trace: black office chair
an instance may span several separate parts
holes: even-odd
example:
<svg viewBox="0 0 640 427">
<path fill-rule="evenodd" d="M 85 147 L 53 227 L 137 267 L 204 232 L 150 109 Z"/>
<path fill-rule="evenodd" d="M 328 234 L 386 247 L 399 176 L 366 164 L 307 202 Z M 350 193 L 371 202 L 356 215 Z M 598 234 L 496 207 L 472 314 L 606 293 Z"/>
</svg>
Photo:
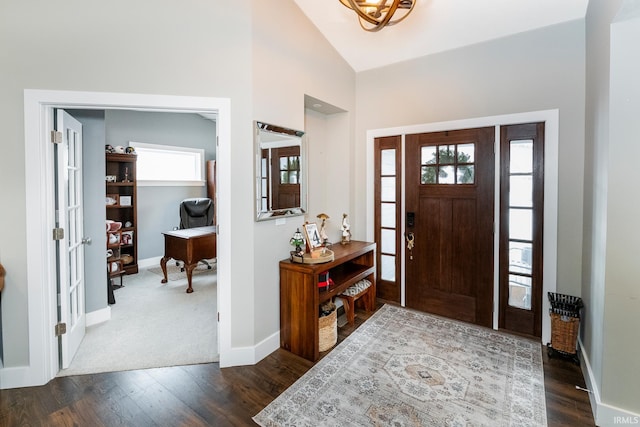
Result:
<svg viewBox="0 0 640 427">
<path fill-rule="evenodd" d="M 213 225 L 214 211 L 214 206 L 213 201 L 209 198 L 189 198 L 182 201 L 180 205 L 180 224 L 179 229 L 184 229 L 207 226 Z M 207 265 L 208 269 L 213 268 L 208 261 L 204 260 L 202 262 Z M 184 266 L 182 266 L 180 271 L 184 271 Z M 175 265 L 180 265 L 177 261 Z"/>
<path fill-rule="evenodd" d="M 208 198 L 189 198 L 182 201 L 180 205 L 180 229 L 184 229 L 207 226 L 213 225 L 214 209 L 213 201 Z"/>
</svg>

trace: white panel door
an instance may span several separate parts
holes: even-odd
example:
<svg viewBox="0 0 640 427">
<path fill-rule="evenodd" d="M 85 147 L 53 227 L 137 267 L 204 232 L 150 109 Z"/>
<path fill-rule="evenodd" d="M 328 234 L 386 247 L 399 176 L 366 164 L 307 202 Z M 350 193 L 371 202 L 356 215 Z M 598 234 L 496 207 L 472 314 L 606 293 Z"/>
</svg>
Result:
<svg viewBox="0 0 640 427">
<path fill-rule="evenodd" d="M 57 180 L 56 185 L 56 197 L 57 227 L 64 229 L 64 238 L 59 241 L 58 251 L 59 307 L 59 320 L 66 325 L 66 333 L 61 336 L 61 368 L 68 368 L 75 355 L 84 336 L 86 324 L 84 270 L 84 244 L 86 240 L 83 235 L 82 178 L 82 124 L 63 110 L 56 110 L 56 130 L 63 133 L 62 143 L 57 144 L 56 157 Z"/>
</svg>

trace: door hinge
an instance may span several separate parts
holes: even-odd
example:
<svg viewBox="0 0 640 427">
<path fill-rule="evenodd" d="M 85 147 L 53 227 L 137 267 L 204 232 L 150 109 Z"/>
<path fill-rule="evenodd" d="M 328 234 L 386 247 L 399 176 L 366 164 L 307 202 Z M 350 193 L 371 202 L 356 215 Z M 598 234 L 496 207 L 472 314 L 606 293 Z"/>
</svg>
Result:
<svg viewBox="0 0 640 427">
<path fill-rule="evenodd" d="M 54 143 L 58 144 L 63 142 L 63 135 L 61 131 L 57 131 L 53 130 L 51 132 L 51 142 Z"/>
<path fill-rule="evenodd" d="M 220 319 L 220 314 L 218 311 L 217 316 L 217 320 L 219 323 Z"/>
<path fill-rule="evenodd" d="M 55 241 L 64 239 L 64 229 L 62 228 L 54 228 L 53 231 L 53 240 Z"/>
<path fill-rule="evenodd" d="M 59 323 L 55 325 L 55 335 L 56 337 L 66 334 L 66 323 Z"/>
</svg>

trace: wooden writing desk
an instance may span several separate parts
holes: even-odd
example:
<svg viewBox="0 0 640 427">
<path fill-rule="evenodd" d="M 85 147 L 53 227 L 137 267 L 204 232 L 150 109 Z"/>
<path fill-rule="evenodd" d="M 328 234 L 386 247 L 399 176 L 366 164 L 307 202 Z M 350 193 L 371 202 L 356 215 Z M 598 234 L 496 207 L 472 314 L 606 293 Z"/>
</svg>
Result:
<svg viewBox="0 0 640 427">
<path fill-rule="evenodd" d="M 205 227 L 201 227 L 163 232 L 165 244 L 165 248 L 164 255 L 160 262 L 164 277 L 160 283 L 167 283 L 167 275 L 166 264 L 169 259 L 179 260 L 184 262 L 188 283 L 187 293 L 193 293 L 192 282 L 192 273 L 198 262 L 204 259 L 216 258 L 217 254 L 216 245 L 216 226 L 209 226 Z"/>
</svg>

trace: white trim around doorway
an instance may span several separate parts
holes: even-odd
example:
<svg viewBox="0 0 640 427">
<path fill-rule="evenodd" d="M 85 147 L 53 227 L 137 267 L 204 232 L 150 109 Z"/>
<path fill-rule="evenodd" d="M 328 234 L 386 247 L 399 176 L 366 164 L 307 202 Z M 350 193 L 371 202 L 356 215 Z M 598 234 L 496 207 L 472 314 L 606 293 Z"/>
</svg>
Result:
<svg viewBox="0 0 640 427">
<path fill-rule="evenodd" d="M 557 292 L 557 235 L 558 217 L 559 109 L 553 109 L 512 114 L 420 124 L 389 128 L 368 130 L 366 136 L 366 222 L 365 227 L 367 231 L 366 240 L 374 241 L 374 138 L 401 135 L 404 149 L 404 136 L 408 134 L 432 132 L 494 126 L 496 130 L 496 156 L 499 156 L 499 144 L 500 126 L 525 123 L 545 122 L 544 210 L 543 265 L 542 344 L 550 342 L 551 334 L 550 317 L 543 314 L 549 311 L 549 302 L 544 296 L 549 292 Z M 498 233 L 495 233 L 494 256 L 494 291 L 493 328 L 498 330 L 499 303 L 498 246 Z M 405 306 L 405 287 L 404 255 L 401 253 L 401 304 Z M 499 161 L 496 161 L 496 182 L 499 183 L 500 172 Z M 499 230 L 499 215 L 495 214 L 495 230 Z M 495 212 L 499 212 L 499 197 L 495 197 Z M 405 231 L 404 215 L 401 217 L 401 234 Z M 403 176 L 403 208 L 404 213 L 404 174 Z M 499 191 L 498 183 L 495 191 Z"/>
<path fill-rule="evenodd" d="M 3 388 L 11 388 L 42 385 L 53 379 L 59 370 L 58 343 L 53 333 L 57 317 L 57 300 L 55 280 L 55 247 L 50 237 L 54 222 L 53 213 L 53 186 L 49 180 L 52 175 L 51 165 L 52 151 L 51 144 L 47 142 L 47 129 L 51 129 L 52 108 L 117 109 L 169 112 L 217 113 L 218 142 L 216 155 L 218 180 L 217 190 L 218 246 L 218 302 L 219 322 L 218 326 L 220 366 L 231 366 L 231 316 L 228 311 L 231 306 L 230 245 L 231 214 L 230 201 L 231 188 L 230 181 L 231 108 L 229 98 L 220 98 L 89 92 L 34 90 L 26 89 L 24 93 L 25 137 L 25 190 L 28 195 L 26 202 L 27 244 L 27 287 L 29 364 L 25 366 L 0 369 L 0 382 Z"/>
</svg>

